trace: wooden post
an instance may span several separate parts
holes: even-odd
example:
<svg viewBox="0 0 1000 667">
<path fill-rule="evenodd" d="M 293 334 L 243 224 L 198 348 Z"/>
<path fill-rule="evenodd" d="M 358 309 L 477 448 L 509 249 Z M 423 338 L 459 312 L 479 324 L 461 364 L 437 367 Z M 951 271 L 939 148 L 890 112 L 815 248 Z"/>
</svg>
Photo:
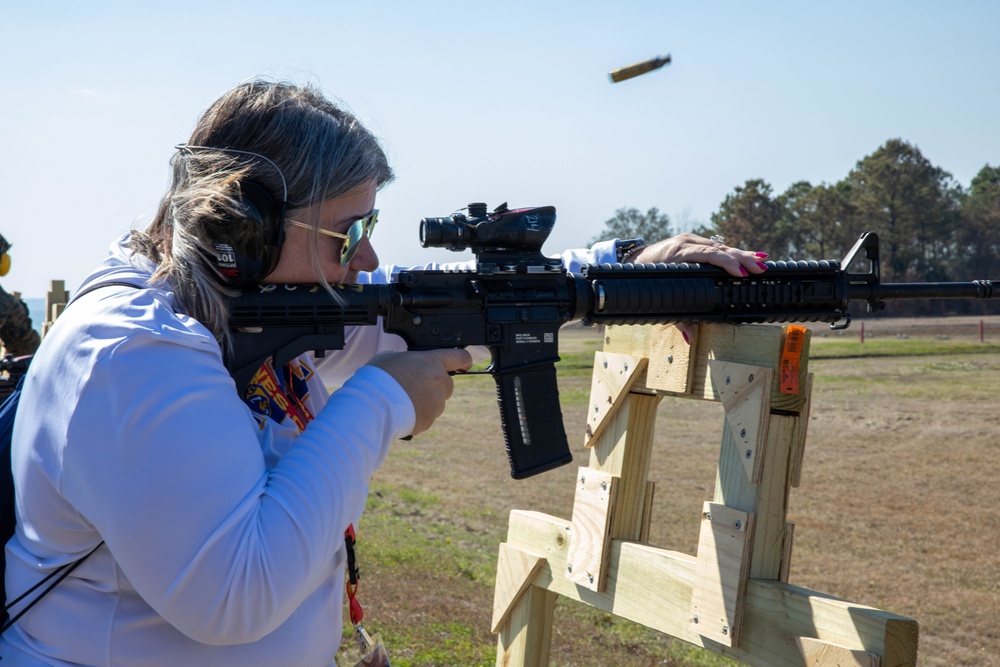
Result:
<svg viewBox="0 0 1000 667">
<path fill-rule="evenodd" d="M 578 471 L 573 513 L 570 521 L 535 512 L 512 510 L 507 539 L 500 550 L 494 607 L 494 632 L 498 634 L 497 666 L 547 666 L 556 596 L 568 597 L 754 666 L 849 665 L 908 667 L 916 665 L 917 623 L 910 619 L 794 586 L 787 583 L 794 527 L 787 520 L 788 495 L 799 482 L 810 407 L 811 377 L 808 372 L 809 334 L 803 327 L 702 325 L 691 347 L 681 340 L 674 327 L 607 327 L 604 351 L 597 353 L 585 445 L 590 448 L 590 463 Z M 692 503 L 702 519 L 697 555 L 689 555 L 648 544 L 653 484 L 649 479 L 656 405 L 666 395 L 722 402 L 724 411 L 715 495 L 709 503 Z"/>
<path fill-rule="evenodd" d="M 69 301 L 69 294 L 65 288 L 65 284 L 63 280 L 52 280 L 50 284 L 50 289 L 47 294 L 45 315 L 47 319 L 42 325 L 42 336 L 44 336 L 55 321 L 65 308 Z"/>
</svg>

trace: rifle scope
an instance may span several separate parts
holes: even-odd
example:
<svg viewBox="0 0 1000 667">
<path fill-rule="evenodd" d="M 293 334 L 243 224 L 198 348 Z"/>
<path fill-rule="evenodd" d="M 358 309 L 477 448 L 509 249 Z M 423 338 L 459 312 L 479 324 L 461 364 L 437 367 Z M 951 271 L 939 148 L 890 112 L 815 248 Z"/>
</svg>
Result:
<svg viewBox="0 0 1000 667">
<path fill-rule="evenodd" d="M 509 210 L 506 204 L 501 204 L 491 213 L 487 213 L 486 203 L 469 203 L 466 213 L 460 211 L 446 217 L 425 217 L 420 222 L 419 236 L 422 247 L 438 247 L 460 252 L 470 247 L 475 253 L 483 250 L 516 254 L 530 254 L 539 253 L 555 224 L 555 208 L 551 206 Z"/>
</svg>

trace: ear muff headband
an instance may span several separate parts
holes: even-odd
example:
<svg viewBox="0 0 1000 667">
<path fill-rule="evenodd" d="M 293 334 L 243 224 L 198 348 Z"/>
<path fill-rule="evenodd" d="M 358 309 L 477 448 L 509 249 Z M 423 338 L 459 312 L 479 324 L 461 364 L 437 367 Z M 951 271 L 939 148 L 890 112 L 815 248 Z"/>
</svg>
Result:
<svg viewBox="0 0 1000 667">
<path fill-rule="evenodd" d="M 273 167 L 281 179 L 283 189 L 281 202 L 277 201 L 264 186 L 254 180 L 242 180 L 238 183 L 240 191 L 236 207 L 240 210 L 240 216 L 210 224 L 206 231 L 214 247 L 216 268 L 229 286 L 238 287 L 258 282 L 274 269 L 280 256 L 280 251 L 284 238 L 284 221 L 287 198 L 287 183 L 281 170 L 272 160 L 260 154 L 243 150 L 181 144 L 176 147 L 181 151 L 207 150 L 245 155 L 265 161 Z"/>
</svg>

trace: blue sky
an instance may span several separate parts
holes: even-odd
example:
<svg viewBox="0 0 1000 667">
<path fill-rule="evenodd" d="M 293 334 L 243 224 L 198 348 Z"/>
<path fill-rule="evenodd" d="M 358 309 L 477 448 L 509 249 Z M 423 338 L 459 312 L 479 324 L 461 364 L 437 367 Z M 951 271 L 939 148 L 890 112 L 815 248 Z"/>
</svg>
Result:
<svg viewBox="0 0 1000 667">
<path fill-rule="evenodd" d="M 453 256 L 419 248 L 416 223 L 424 216 L 446 215 L 472 201 L 518 206 L 555 205 L 560 219 L 545 251 L 585 244 L 620 207 L 660 208 L 685 230 L 706 221 L 727 194 L 750 178 L 764 178 L 779 192 L 795 181 L 834 182 L 889 138 L 906 139 L 965 186 L 984 164 L 1000 165 L 1000 2 L 935 2 L 598 2 L 301 2 L 59 2 L 36 0 L 0 8 L 0 85 L 4 100 L 0 130 L 0 231 L 13 243 L 11 271 L 1 284 L 30 297 L 43 296 L 51 279 L 64 279 L 72 290 L 103 257 L 113 238 L 148 221 L 167 184 L 167 165 L 174 145 L 186 140 L 200 113 L 224 90 L 255 75 L 315 84 L 356 112 L 382 138 L 398 177 L 379 197 L 380 223 L 375 242 L 382 259 L 409 265 Z M 621 84 L 609 83 L 608 70 L 669 52 L 672 65 Z"/>
</svg>

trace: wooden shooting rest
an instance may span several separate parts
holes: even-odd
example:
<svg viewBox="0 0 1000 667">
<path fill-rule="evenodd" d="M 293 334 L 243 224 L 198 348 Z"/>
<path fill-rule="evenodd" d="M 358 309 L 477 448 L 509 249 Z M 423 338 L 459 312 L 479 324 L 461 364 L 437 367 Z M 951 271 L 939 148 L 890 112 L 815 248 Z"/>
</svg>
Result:
<svg viewBox="0 0 1000 667">
<path fill-rule="evenodd" d="M 763 666 L 915 667 L 919 626 L 916 621 L 788 584 L 793 525 L 786 519 L 789 489 L 798 485 L 809 414 L 812 375 L 808 373 L 809 332 L 804 327 L 765 325 L 701 325 L 692 347 L 685 344 L 674 327 L 645 325 L 606 328 L 604 351 L 596 353 L 588 422 L 589 467 L 579 468 L 572 517 L 569 521 L 537 512 L 512 510 L 506 543 L 500 544 L 492 626 L 498 637 L 497 666 L 547 666 L 555 602 L 560 594 L 748 664 Z M 696 557 L 648 544 L 653 488 L 648 478 L 656 406 L 665 395 L 720 401 L 725 411 L 714 500 L 694 509 L 702 518 Z"/>
</svg>

